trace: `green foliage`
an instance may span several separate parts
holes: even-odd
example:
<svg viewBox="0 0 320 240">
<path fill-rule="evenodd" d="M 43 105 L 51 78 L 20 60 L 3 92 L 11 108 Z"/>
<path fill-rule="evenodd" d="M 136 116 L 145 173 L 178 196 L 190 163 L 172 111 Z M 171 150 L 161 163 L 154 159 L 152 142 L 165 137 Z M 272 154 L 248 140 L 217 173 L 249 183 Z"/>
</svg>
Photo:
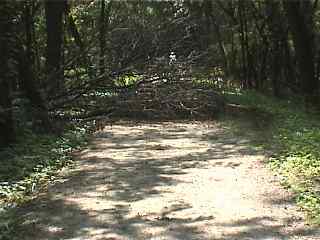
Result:
<svg viewBox="0 0 320 240">
<path fill-rule="evenodd" d="M 194 70 L 193 75 L 193 82 L 197 85 L 204 86 L 208 88 L 212 88 L 221 91 L 225 89 L 226 85 L 224 81 L 225 77 L 225 74 L 221 68 L 217 67 L 216 67 L 211 68 L 198 70 Z"/>
<path fill-rule="evenodd" d="M 68 165 L 72 162 L 69 154 L 71 151 L 84 143 L 85 130 L 78 128 L 65 133 L 62 137 L 55 137 L 48 135 L 35 135 L 30 132 L 23 137 L 23 141 L 14 146 L 3 151 L 0 154 L 1 163 L 0 172 L 1 179 L 0 192 L 1 201 L 10 202 L 18 202 L 23 201 L 24 197 L 35 191 L 38 186 L 38 184 L 45 180 L 51 180 L 58 169 Z"/>
<path fill-rule="evenodd" d="M 115 81 L 115 85 L 118 87 L 129 87 L 135 84 L 140 80 L 142 79 L 142 76 L 140 76 L 133 74 L 129 74 L 131 75 L 125 75 L 118 77 Z"/>
<path fill-rule="evenodd" d="M 301 208 L 307 212 L 310 222 L 320 224 L 320 128 L 320 124 L 319 117 L 313 114 L 306 113 L 303 106 L 300 101 L 296 100 L 287 101 L 276 99 L 262 95 L 252 91 L 232 91 L 224 93 L 230 102 L 238 103 L 257 108 L 270 113 L 274 116 L 272 124 L 270 145 L 265 147 L 276 152 L 274 156 L 270 159 L 269 163 L 272 168 L 283 176 L 283 184 L 295 193 L 297 202 Z"/>
<path fill-rule="evenodd" d="M 66 132 L 63 136 L 59 137 L 48 135 L 34 135 L 31 131 L 27 131 L 21 136 L 19 143 L 12 147 L 0 152 L 0 220 L 0 232 L 4 234 L 10 230 L 10 226 L 15 219 L 10 217 L 11 212 L 11 208 L 24 202 L 35 196 L 37 192 L 55 179 L 58 171 L 65 167 L 72 165 L 71 151 L 81 146 L 87 142 L 86 135 L 86 129 L 77 127 Z M 6 236 L 0 234 L 1 239 Z"/>
</svg>

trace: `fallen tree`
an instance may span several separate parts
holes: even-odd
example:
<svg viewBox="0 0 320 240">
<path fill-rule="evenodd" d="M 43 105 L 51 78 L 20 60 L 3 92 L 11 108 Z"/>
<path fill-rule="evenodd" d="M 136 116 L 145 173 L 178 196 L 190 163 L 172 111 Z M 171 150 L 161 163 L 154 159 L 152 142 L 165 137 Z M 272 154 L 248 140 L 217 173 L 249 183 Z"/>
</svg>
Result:
<svg viewBox="0 0 320 240">
<path fill-rule="evenodd" d="M 121 117 L 149 119 L 170 119 L 193 118 L 213 118 L 215 117 L 224 110 L 225 102 L 223 98 L 212 89 L 210 89 L 199 86 L 191 81 L 168 81 L 162 80 L 148 82 L 139 85 L 139 87 L 123 93 L 119 95 L 115 106 L 113 106 L 114 111 L 109 115 L 113 117 Z"/>
</svg>

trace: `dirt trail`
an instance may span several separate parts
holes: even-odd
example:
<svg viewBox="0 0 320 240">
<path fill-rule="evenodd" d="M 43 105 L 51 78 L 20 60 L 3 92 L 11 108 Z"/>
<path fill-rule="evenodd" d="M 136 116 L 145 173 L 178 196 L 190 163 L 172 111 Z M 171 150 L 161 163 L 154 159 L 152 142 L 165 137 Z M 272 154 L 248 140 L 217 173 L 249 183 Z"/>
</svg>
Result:
<svg viewBox="0 0 320 240">
<path fill-rule="evenodd" d="M 250 148 L 247 140 L 235 136 L 215 122 L 173 123 L 145 124 L 124 123 L 108 126 L 95 136 L 90 147 L 77 154 L 78 160 L 75 169 L 64 172 L 60 181 L 49 187 L 48 193 L 44 193 L 30 205 L 21 210 L 21 217 L 25 223 L 19 228 L 20 239 L 33 240 L 55 239 L 84 240 L 160 239 L 171 240 L 212 239 L 221 240 L 242 239 L 246 240 L 253 239 L 269 240 L 274 239 L 320 239 L 320 234 L 304 225 L 302 216 L 292 204 L 291 195 L 280 187 L 277 180 L 263 165 L 264 155 Z"/>
</svg>

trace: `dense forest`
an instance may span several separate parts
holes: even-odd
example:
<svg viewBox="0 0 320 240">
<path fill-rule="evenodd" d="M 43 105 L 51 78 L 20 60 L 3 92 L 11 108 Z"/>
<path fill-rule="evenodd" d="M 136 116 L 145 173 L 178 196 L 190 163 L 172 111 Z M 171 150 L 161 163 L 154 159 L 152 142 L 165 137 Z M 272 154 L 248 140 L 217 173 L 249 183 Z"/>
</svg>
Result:
<svg viewBox="0 0 320 240">
<path fill-rule="evenodd" d="M 285 98 L 295 94 L 301 96 L 309 108 L 317 108 L 319 95 L 320 52 L 317 48 L 318 21 L 317 16 L 317 1 L 174 1 L 170 2 L 142 1 L 2 1 L 1 6 L 1 59 L 2 63 L 1 82 L 1 146 L 5 146 L 14 141 L 19 124 L 29 123 L 44 131 L 54 128 L 52 121 L 64 109 L 98 88 L 110 93 L 126 87 L 123 81 L 142 79 L 142 75 L 150 75 L 156 71 L 170 72 L 173 78 L 185 71 L 199 69 L 208 72 L 223 85 L 232 84 L 244 89 L 254 89 L 260 92 L 271 93 L 280 98 Z M 32 108 L 26 121 L 17 122 L 18 116 L 26 108 Z M 169 69 L 183 67 L 175 72 Z M 159 69 L 150 70 L 156 64 Z"/>
<path fill-rule="evenodd" d="M 157 121 L 164 120 L 201 120 L 216 119 L 225 113 L 254 119 L 259 128 L 272 132 L 260 146 L 273 152 L 270 165 L 285 178 L 285 185 L 297 194 L 297 201 L 316 223 L 320 224 L 320 198 L 319 194 L 320 162 L 319 149 L 320 135 L 319 124 L 320 96 L 320 6 L 317 0 L 222 0 L 132 1 L 92 0 L 0 0 L 0 200 L 0 209 L 8 209 L 22 201 L 27 195 L 31 195 L 43 179 L 50 178 L 57 171 L 71 162 L 70 152 L 84 143 L 89 133 L 103 129 L 106 124 L 112 124 L 120 119 Z M 252 127 L 242 126 L 243 133 Z M 49 159 L 42 159 L 46 155 Z"/>
</svg>

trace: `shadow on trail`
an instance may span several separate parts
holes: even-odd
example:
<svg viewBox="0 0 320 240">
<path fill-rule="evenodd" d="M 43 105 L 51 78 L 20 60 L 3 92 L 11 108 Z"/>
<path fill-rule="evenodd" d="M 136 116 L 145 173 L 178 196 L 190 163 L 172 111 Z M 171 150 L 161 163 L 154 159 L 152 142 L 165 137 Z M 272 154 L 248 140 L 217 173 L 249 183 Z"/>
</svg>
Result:
<svg viewBox="0 0 320 240">
<path fill-rule="evenodd" d="M 167 218 L 166 216 L 156 217 L 152 215 L 139 215 L 131 217 L 126 217 L 130 210 L 128 206 L 119 204 L 113 208 L 105 209 L 98 211 L 84 211 L 78 205 L 58 200 L 53 200 L 49 198 L 44 198 L 33 203 L 33 206 L 29 206 L 28 213 L 22 217 L 30 219 L 21 226 L 15 231 L 19 232 L 16 239 L 89 239 L 106 239 L 110 240 L 115 239 L 152 239 L 152 235 L 140 233 L 140 228 L 164 228 L 168 229 L 163 234 L 171 237 L 165 239 L 204 239 L 202 233 L 195 228 L 187 225 L 198 222 L 204 222 L 210 220 L 210 217 L 200 217 L 193 219 L 177 219 Z M 167 209 L 166 214 L 182 210 L 191 207 L 182 203 L 173 206 L 169 209 Z M 48 206 L 44 209 L 39 209 L 39 205 L 43 202 Z M 168 227 L 173 220 L 176 223 L 168 228 Z M 185 234 L 190 232 L 190 237 L 186 238 Z M 99 218 L 103 218 L 103 221 L 98 221 Z M 52 211 L 49 209 L 55 209 Z"/>
<path fill-rule="evenodd" d="M 289 237 L 297 234 L 306 235 L 310 232 L 294 232 L 284 235 L 280 234 L 283 225 L 269 227 L 267 222 L 275 220 L 267 217 L 256 218 L 230 223 L 220 223 L 220 227 L 227 228 L 241 227 L 246 226 L 245 230 L 240 230 L 231 235 L 214 238 L 207 236 L 198 226 L 210 226 L 210 222 L 215 216 L 203 216 L 192 218 L 173 218 L 171 214 L 192 209 L 192 205 L 182 201 L 171 203 L 160 213 L 131 214 L 131 204 L 165 194 L 170 194 L 170 186 L 174 186 L 188 182 L 176 176 L 182 176 L 192 169 L 204 169 L 216 167 L 236 169 L 241 164 L 233 161 L 232 157 L 244 154 L 253 155 L 258 153 L 248 146 L 248 141 L 235 138 L 223 132 L 209 129 L 205 132 L 199 133 L 196 129 L 191 131 L 185 127 L 176 127 L 147 125 L 147 127 L 132 126 L 126 129 L 121 125 L 97 134 L 93 140 L 92 146 L 80 153 L 77 167 L 60 182 L 55 183 L 49 190 L 37 199 L 18 210 L 21 217 L 21 224 L 16 230 L 18 239 L 110 239 L 191 239 L 245 239 L 254 236 L 262 236 L 254 239 L 270 239 L 266 237 Z M 204 148 L 188 149 L 196 143 Z M 142 229 L 149 229 L 145 233 Z M 180 148 L 179 153 L 174 152 Z M 169 187 L 164 189 L 160 187 Z M 175 143 L 178 138 L 179 142 Z"/>
<path fill-rule="evenodd" d="M 275 222 L 276 219 L 266 216 L 260 216 L 262 217 L 249 218 L 244 220 L 238 221 L 231 223 L 221 223 L 219 226 L 226 228 L 238 228 L 243 229 L 239 231 L 235 231 L 235 233 L 227 234 L 220 238 L 214 238 L 217 240 L 227 240 L 244 239 L 267 240 L 279 239 L 283 240 L 288 239 L 291 237 L 298 237 L 294 239 L 301 239 L 301 237 L 307 237 L 312 235 L 316 233 L 315 229 L 313 230 L 309 229 L 307 230 L 303 227 L 297 228 L 289 233 L 283 232 L 284 225 L 280 224 L 271 226 L 270 223 Z M 287 226 L 293 225 L 300 220 L 296 219 L 286 218 L 288 219 L 283 219 Z"/>
</svg>

